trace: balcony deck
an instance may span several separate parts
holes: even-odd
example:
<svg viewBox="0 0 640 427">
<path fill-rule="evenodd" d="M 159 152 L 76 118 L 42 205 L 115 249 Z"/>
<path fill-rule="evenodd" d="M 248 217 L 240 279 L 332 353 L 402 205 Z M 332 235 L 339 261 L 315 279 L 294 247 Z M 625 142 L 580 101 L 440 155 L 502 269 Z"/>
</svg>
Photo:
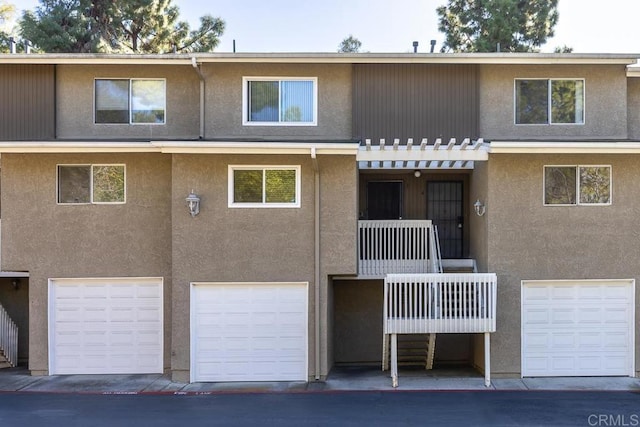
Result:
<svg viewBox="0 0 640 427">
<path fill-rule="evenodd" d="M 476 333 L 485 334 L 485 383 L 490 383 L 489 346 L 489 334 L 496 331 L 496 310 L 497 278 L 494 273 L 443 273 L 436 227 L 429 220 L 368 220 L 358 222 L 358 278 L 384 278 L 383 323 L 383 369 L 389 366 L 394 387 L 398 384 L 397 372 L 397 334 Z M 429 339 L 435 341 L 435 334 Z M 431 353 L 427 359 L 433 360 Z"/>
</svg>

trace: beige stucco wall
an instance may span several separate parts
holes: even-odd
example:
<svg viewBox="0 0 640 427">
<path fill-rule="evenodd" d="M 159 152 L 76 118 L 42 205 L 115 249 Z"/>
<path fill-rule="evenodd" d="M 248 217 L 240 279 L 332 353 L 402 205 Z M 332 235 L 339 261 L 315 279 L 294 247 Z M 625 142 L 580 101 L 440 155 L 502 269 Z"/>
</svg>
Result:
<svg viewBox="0 0 640 427">
<path fill-rule="evenodd" d="M 492 154 L 488 166 L 488 201 L 486 219 L 488 227 L 488 270 L 498 274 L 497 332 L 491 335 L 491 364 L 493 373 L 499 375 L 521 375 L 521 281 L 548 279 L 640 279 L 640 246 L 638 238 L 636 219 L 640 216 L 640 188 L 637 184 L 637 173 L 640 157 L 633 155 L 502 155 Z M 543 165 L 586 165 L 612 165 L 612 206 L 543 206 Z M 636 370 L 640 361 L 640 328 L 636 327 Z M 640 294 L 636 291 L 636 319 L 640 313 Z"/>
<path fill-rule="evenodd" d="M 201 69 L 207 81 L 206 98 L 206 128 L 205 133 L 207 138 L 236 138 L 243 137 L 289 139 L 303 138 L 312 139 L 350 139 L 352 135 L 351 128 L 351 108 L 352 102 L 351 79 L 352 74 L 350 65 L 324 64 L 257 64 L 204 64 Z M 242 85 L 243 77 L 317 77 L 318 109 L 317 126 L 242 126 Z"/>
<path fill-rule="evenodd" d="M 628 111 L 627 115 L 628 123 L 628 137 L 633 140 L 637 140 L 640 139 L 640 78 L 627 78 L 627 101 Z"/>
<path fill-rule="evenodd" d="M 279 282 L 288 281 L 309 283 L 309 374 L 312 379 L 315 375 L 315 293 L 314 246 L 314 174 L 311 156 L 249 155 L 173 155 L 172 203 L 173 323 L 172 337 L 173 343 L 172 361 L 173 379 L 188 382 L 190 367 L 190 317 L 189 304 L 190 282 L 198 281 L 213 282 Z M 353 156 L 319 156 L 318 162 L 321 184 L 321 244 L 320 317 L 321 377 L 327 374 L 331 362 L 326 357 L 331 344 L 326 326 L 329 316 L 328 276 L 332 274 L 354 274 L 356 269 L 356 164 Z M 228 165 L 301 165 L 301 208 L 228 208 Z M 201 212 L 194 219 L 188 214 L 184 199 L 192 188 L 201 198 Z"/>
<path fill-rule="evenodd" d="M 478 272 L 488 272 L 487 267 L 487 223 L 488 213 L 492 208 L 488 190 L 488 162 L 475 162 L 474 168 L 470 180 L 470 189 L 468 194 L 470 241 L 470 248 L 471 258 L 476 260 Z M 485 216 L 479 216 L 475 214 L 474 203 L 478 200 L 485 205 Z"/>
<path fill-rule="evenodd" d="M 488 140 L 503 140 L 548 138 L 559 139 L 621 139 L 627 137 L 627 114 L 626 95 L 627 83 L 625 66 L 621 65 L 525 65 L 519 66 L 481 65 L 480 70 L 480 136 Z M 585 123 L 581 125 L 515 125 L 514 112 L 514 80 L 522 78 L 560 78 L 585 80 Z"/>
<path fill-rule="evenodd" d="M 2 187 L 2 270 L 29 271 L 29 369 L 35 374 L 46 374 L 48 370 L 47 327 L 48 297 L 48 278 L 113 277 L 164 277 L 165 349 L 165 368 L 169 367 L 171 308 L 171 244 L 170 211 L 171 167 L 170 157 L 157 154 L 70 154 L 66 155 L 46 154 L 3 154 L 1 158 Z M 126 164 L 126 203 L 115 205 L 56 205 L 56 166 L 60 164 L 121 163 Z"/>
<path fill-rule="evenodd" d="M 488 219 L 493 206 L 489 196 L 488 185 L 488 162 L 475 162 L 470 181 L 470 188 L 468 201 L 470 222 L 470 248 L 471 258 L 475 260 L 478 272 L 493 272 L 488 267 Z M 483 372 L 484 370 L 484 334 L 473 334 L 471 339 L 472 343 L 471 357 L 472 365 Z M 480 200 L 485 206 L 485 216 L 480 216 L 476 215 L 473 206 L 476 200 Z"/>
<path fill-rule="evenodd" d="M 100 139 L 137 138 L 150 140 L 171 138 L 180 139 L 198 138 L 199 134 L 200 112 L 200 80 L 192 66 L 164 66 L 160 65 L 146 66 L 127 65 L 123 66 L 105 65 L 94 66 L 60 65 L 56 67 L 57 93 L 56 119 L 57 137 L 65 139 L 92 138 Z M 166 78 L 166 124 L 94 124 L 94 80 L 97 78 Z"/>
</svg>

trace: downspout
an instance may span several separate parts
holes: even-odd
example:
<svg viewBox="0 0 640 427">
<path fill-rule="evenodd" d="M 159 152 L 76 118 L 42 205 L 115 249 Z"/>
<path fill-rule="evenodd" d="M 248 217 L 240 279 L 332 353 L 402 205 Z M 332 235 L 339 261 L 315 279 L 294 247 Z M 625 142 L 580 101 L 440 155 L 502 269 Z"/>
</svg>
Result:
<svg viewBox="0 0 640 427">
<path fill-rule="evenodd" d="M 320 200 L 320 176 L 316 153 L 316 147 L 311 147 L 311 156 L 314 173 L 314 278 L 315 284 L 314 289 L 315 293 L 314 298 L 315 332 L 315 381 L 320 380 L 320 290 Z"/>
<path fill-rule="evenodd" d="M 200 81 L 200 121 L 199 138 L 200 140 L 204 139 L 205 131 L 205 79 L 198 65 L 195 57 L 191 58 L 193 68 L 195 69 L 199 77 Z"/>
</svg>

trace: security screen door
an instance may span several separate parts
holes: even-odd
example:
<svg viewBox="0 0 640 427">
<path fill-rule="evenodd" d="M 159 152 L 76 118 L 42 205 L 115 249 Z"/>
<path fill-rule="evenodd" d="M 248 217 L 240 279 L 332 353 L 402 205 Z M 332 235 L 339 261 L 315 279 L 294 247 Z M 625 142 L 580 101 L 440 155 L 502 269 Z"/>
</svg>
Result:
<svg viewBox="0 0 640 427">
<path fill-rule="evenodd" d="M 427 218 L 431 220 L 438 228 L 439 237 L 441 249 L 441 257 L 444 259 L 458 259 L 463 257 L 463 223 L 464 219 L 463 210 L 463 181 L 432 181 L 427 183 Z"/>
<path fill-rule="evenodd" d="M 367 183 L 367 218 L 372 220 L 395 219 L 401 219 L 402 215 L 402 199 L 403 185 L 402 181 L 372 181 Z"/>
</svg>

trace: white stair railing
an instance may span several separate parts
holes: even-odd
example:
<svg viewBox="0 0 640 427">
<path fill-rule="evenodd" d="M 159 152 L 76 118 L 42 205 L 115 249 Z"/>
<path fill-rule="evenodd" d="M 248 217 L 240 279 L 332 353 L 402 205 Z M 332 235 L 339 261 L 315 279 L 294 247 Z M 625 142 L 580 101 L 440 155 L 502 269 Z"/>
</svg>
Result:
<svg viewBox="0 0 640 427">
<path fill-rule="evenodd" d="M 440 244 L 439 240 L 438 229 L 435 224 L 431 229 L 431 236 L 430 241 L 432 246 L 431 253 L 434 254 L 432 258 L 433 260 L 433 265 L 432 272 L 438 273 L 442 273 L 443 271 L 441 255 Z"/>
<path fill-rule="evenodd" d="M 382 276 L 388 273 L 417 273 L 438 272 L 437 246 L 434 235 L 432 221 L 428 220 L 360 220 L 358 224 L 358 259 L 359 267 L 358 271 L 361 276 Z"/>
<path fill-rule="evenodd" d="M 389 274 L 385 276 L 383 316 L 385 334 L 430 333 L 473 333 L 496 332 L 496 308 L 497 278 L 495 273 L 430 273 L 428 274 Z"/>
<path fill-rule="evenodd" d="M 7 361 L 13 367 L 17 366 L 18 344 L 18 327 L 9 316 L 4 307 L 0 304 L 0 350 L 2 350 Z"/>
</svg>

